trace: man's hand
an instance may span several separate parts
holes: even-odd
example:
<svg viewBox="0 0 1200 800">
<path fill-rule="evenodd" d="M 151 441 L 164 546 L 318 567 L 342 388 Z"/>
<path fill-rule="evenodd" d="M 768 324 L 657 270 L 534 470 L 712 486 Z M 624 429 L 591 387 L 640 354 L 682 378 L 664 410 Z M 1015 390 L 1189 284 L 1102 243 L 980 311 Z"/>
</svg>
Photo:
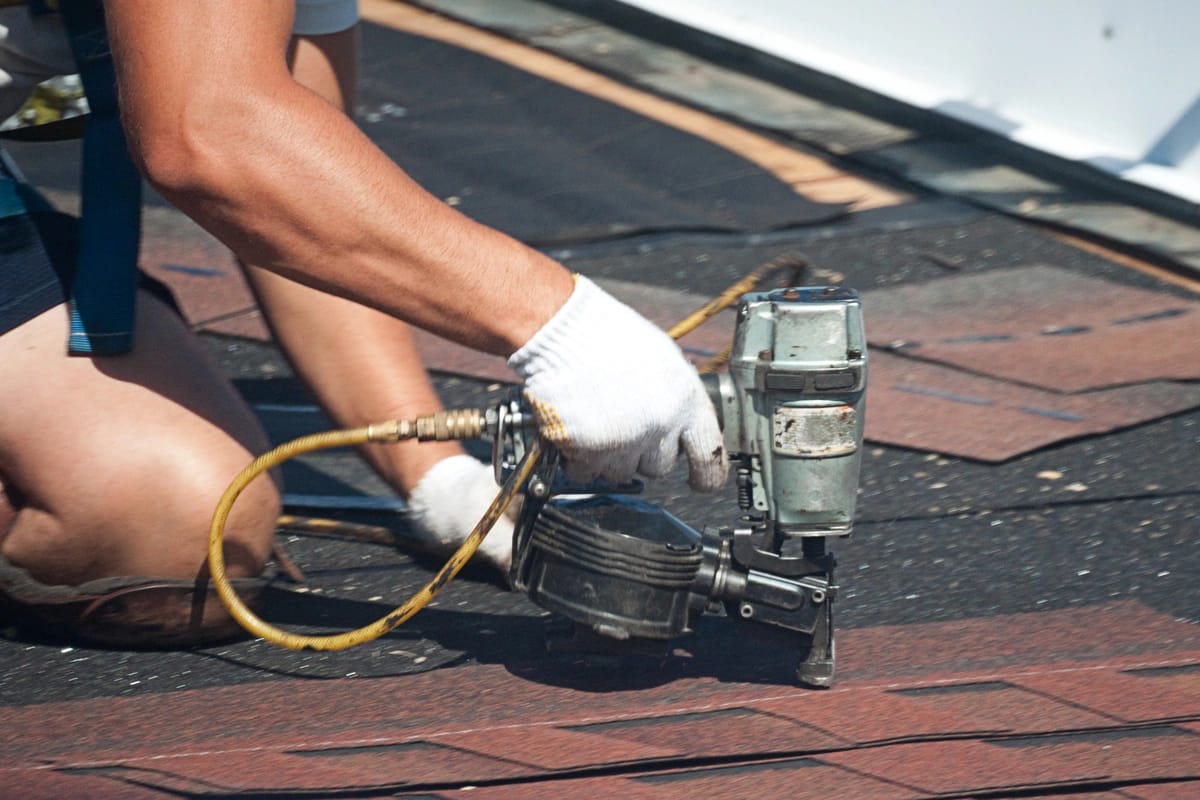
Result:
<svg viewBox="0 0 1200 800">
<path fill-rule="evenodd" d="M 695 370 L 685 359 L 677 346 L 663 331 L 580 275 L 573 293 L 561 309 L 524 346 L 510 357 L 509 363 L 525 381 L 525 395 L 535 409 L 542 435 L 562 452 L 568 477 L 579 482 L 599 478 L 619 483 L 637 474 L 660 478 L 673 467 L 681 446 L 689 459 L 689 485 L 700 491 L 713 491 L 724 482 L 728 468 L 722 435 L 712 406 Z"/>
</svg>

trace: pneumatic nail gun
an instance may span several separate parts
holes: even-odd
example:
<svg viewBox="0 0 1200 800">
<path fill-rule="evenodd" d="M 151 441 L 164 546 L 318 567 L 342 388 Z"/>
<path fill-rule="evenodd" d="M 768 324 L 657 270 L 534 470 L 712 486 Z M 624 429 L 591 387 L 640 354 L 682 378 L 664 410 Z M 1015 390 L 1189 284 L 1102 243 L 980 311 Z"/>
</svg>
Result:
<svg viewBox="0 0 1200 800">
<path fill-rule="evenodd" d="M 815 687 L 831 686 L 835 667 L 833 604 L 838 594 L 830 542 L 852 532 L 863 437 L 867 350 L 858 294 L 841 287 L 801 287 L 746 294 L 739 300 L 729 369 L 707 384 L 719 417 L 736 484 L 738 510 L 732 523 L 713 525 L 697 531 L 663 509 L 629 495 L 637 486 L 570 485 L 563 477 L 557 453 L 549 447 L 523 487 L 523 505 L 516 525 L 511 581 L 538 605 L 572 622 L 576 643 L 626 647 L 665 642 L 690 632 L 701 615 L 710 611 L 796 633 L 798 682 Z M 495 434 L 493 458 L 498 478 L 505 478 L 523 457 L 537 431 L 528 409 L 517 395 L 489 413 Z"/>
</svg>

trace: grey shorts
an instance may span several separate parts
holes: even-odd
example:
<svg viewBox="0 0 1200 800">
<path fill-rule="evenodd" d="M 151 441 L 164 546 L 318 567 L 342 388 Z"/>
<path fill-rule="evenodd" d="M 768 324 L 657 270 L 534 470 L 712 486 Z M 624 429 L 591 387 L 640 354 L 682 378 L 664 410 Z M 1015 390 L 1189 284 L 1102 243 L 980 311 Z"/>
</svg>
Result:
<svg viewBox="0 0 1200 800">
<path fill-rule="evenodd" d="M 0 336 L 67 300 L 67 284 L 76 260 L 78 235 L 78 221 L 76 217 L 54 212 L 45 212 L 0 219 Z M 137 287 L 155 297 L 182 316 L 177 300 L 168 286 L 143 272 L 139 272 Z M 68 334 L 64 320 L 64 343 Z"/>
<path fill-rule="evenodd" d="M 296 0 L 296 10 L 292 33 L 299 35 L 319 35 L 340 32 L 353 26 L 358 20 L 358 0 Z"/>
<path fill-rule="evenodd" d="M 54 213 L 35 213 L 0 219 L 0 334 L 6 333 L 66 300 L 65 284 L 75 259 L 77 232 L 77 220 L 66 215 Z"/>
</svg>

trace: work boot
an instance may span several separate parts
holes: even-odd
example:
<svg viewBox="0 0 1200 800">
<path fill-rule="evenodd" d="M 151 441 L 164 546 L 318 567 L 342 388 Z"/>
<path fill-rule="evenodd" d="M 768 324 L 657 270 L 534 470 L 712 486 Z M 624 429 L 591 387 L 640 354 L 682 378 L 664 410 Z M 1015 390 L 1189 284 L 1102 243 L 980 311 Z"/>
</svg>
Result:
<svg viewBox="0 0 1200 800">
<path fill-rule="evenodd" d="M 74 586 L 48 585 L 35 580 L 28 572 L 0 557 L 0 625 L 16 628 L 22 634 L 122 649 L 174 649 L 244 638 L 247 634 L 225 610 L 206 572 L 196 580 L 130 576 L 99 579 Z M 238 595 L 251 608 L 257 607 L 271 578 L 267 577 L 230 580 Z"/>
</svg>

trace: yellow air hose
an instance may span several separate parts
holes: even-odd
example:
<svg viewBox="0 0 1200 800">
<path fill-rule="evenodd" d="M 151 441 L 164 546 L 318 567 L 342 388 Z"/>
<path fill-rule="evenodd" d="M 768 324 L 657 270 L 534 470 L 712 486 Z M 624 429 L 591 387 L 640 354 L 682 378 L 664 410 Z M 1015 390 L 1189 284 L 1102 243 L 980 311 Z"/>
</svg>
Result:
<svg viewBox="0 0 1200 800">
<path fill-rule="evenodd" d="M 807 267 L 808 261 L 800 256 L 786 255 L 771 260 L 758 267 L 728 287 L 718 296 L 690 314 L 667 331 L 670 338 L 678 340 L 717 314 L 733 305 L 744 294 L 752 291 L 768 276 L 783 269 L 791 269 L 793 276 L 799 276 Z"/>
<path fill-rule="evenodd" d="M 479 411 L 445 411 L 415 420 L 396 420 L 353 429 L 312 434 L 290 441 L 260 456 L 238 474 L 223 495 L 214 512 L 209 534 L 208 561 L 211 579 L 226 610 L 248 633 L 292 650 L 342 650 L 377 639 L 401 625 L 425 607 L 442 588 L 452 580 L 477 550 L 483 539 L 529 477 L 543 451 L 541 439 L 534 439 L 527 453 L 469 535 L 432 580 L 402 605 L 371 624 L 340 634 L 310 636 L 286 631 L 265 622 L 244 604 L 233 589 L 226 574 L 223 550 L 223 533 L 234 504 L 246 487 L 260 475 L 293 457 L 318 450 L 372 443 L 391 443 L 414 438 L 424 441 L 474 438 L 480 436 L 484 424 Z M 807 265 L 805 258 L 784 255 L 762 265 L 667 331 L 673 339 L 679 339 L 753 289 L 770 274 L 789 267 L 797 278 Z M 706 369 L 715 369 L 729 353 L 725 352 Z"/>
<path fill-rule="evenodd" d="M 255 479 L 270 469 L 296 456 L 317 450 L 371 443 L 385 443 L 420 437 L 417 432 L 423 422 L 430 427 L 438 426 L 437 418 L 444 419 L 464 412 L 445 412 L 411 422 L 396 421 L 349 430 L 312 434 L 284 444 L 260 456 L 235 477 L 217 505 L 210 528 L 208 554 L 211 579 L 227 611 L 247 631 L 272 643 L 294 650 L 342 650 L 376 639 L 398 627 L 422 609 L 464 566 L 531 473 L 542 451 L 540 441 L 534 441 L 519 466 L 509 478 L 468 537 L 433 578 L 406 602 L 378 620 L 360 628 L 339 634 L 310 636 L 286 631 L 264 621 L 243 603 L 232 587 L 226 575 L 222 544 L 224 529 L 233 506 L 244 489 Z"/>
</svg>

